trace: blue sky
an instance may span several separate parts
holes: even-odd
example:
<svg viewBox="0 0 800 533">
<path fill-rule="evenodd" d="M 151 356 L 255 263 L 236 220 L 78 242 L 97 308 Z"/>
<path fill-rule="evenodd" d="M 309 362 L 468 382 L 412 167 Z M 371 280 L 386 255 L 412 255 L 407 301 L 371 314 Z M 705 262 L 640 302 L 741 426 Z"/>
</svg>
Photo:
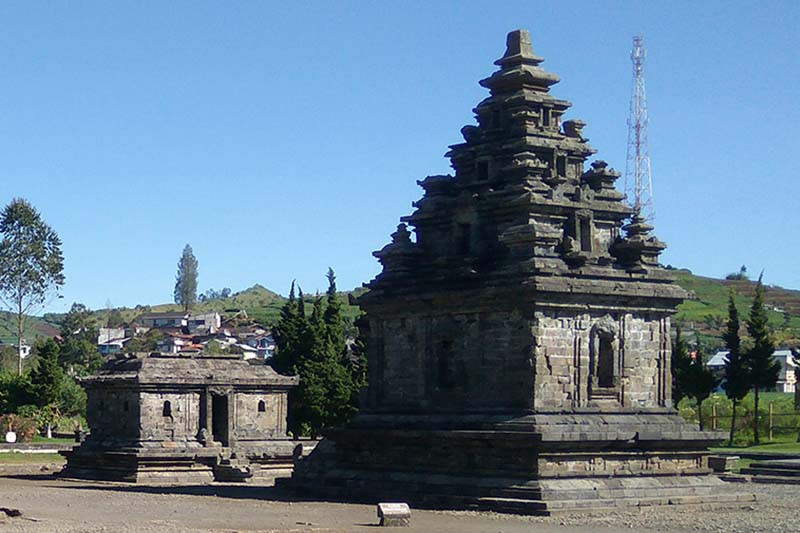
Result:
<svg viewBox="0 0 800 533">
<path fill-rule="evenodd" d="M 631 36 L 642 32 L 649 53 L 646 68 L 657 235 L 670 245 L 661 260 L 716 278 L 747 264 L 749 272 L 765 271 L 765 282 L 800 289 L 797 164 L 800 11 L 799 2 L 525 2 L 2 2 L 0 13 L 0 204 L 21 196 L 31 201 L 63 239 L 67 282 L 55 312 L 78 300 L 93 308 L 171 301 L 177 261 L 184 244 L 191 243 L 199 262 L 199 288 L 244 288 L 259 283 L 284 294 L 295 277 L 306 292 L 324 289 L 327 266 L 336 269 L 340 288 L 350 289 L 373 277 L 380 268 L 370 252 L 379 249 L 421 193 L 415 180 L 450 171 L 446 147 L 461 140 L 459 128 L 473 122 L 472 109 L 487 93 L 476 82 L 493 71 L 509 30 L 527 27 L 545 68 L 562 76 L 551 92 L 574 103 L 569 116 L 587 121 L 584 132 L 603 160 L 624 171 L 631 74 Z"/>
</svg>

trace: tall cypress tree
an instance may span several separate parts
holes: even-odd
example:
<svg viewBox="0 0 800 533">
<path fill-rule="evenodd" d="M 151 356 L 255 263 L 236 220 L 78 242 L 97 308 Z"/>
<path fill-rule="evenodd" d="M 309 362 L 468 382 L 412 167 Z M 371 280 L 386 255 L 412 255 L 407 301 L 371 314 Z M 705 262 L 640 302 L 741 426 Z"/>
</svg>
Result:
<svg viewBox="0 0 800 533">
<path fill-rule="evenodd" d="M 272 364 L 277 371 L 296 374 L 300 379 L 299 385 L 290 391 L 288 424 L 290 432 L 296 436 L 307 434 L 316 437 L 326 428 L 342 424 L 354 414 L 353 392 L 354 384 L 351 372 L 347 365 L 348 357 L 344 335 L 344 319 L 342 315 L 342 305 L 336 292 L 334 271 L 328 270 L 329 287 L 324 299 L 318 296 L 313 301 L 311 313 L 306 318 L 305 309 L 305 297 L 298 287 L 299 296 L 295 300 L 293 289 L 281 313 L 281 319 L 274 329 L 278 349 Z"/>
<path fill-rule="evenodd" d="M 307 416 L 306 388 L 312 385 L 312 381 L 307 374 L 307 366 L 305 362 L 308 355 L 308 324 L 305 315 L 305 298 L 302 291 L 298 286 L 298 298 L 295 297 L 295 283 L 293 280 L 289 296 L 281 311 L 281 318 L 273 329 L 273 334 L 276 342 L 277 350 L 270 364 L 277 372 L 287 375 L 297 375 L 301 378 L 299 386 L 290 390 L 288 394 L 288 406 L 287 423 L 288 429 L 296 438 L 307 432 L 305 420 Z"/>
<path fill-rule="evenodd" d="M 297 305 L 295 295 L 295 282 L 292 281 L 289 297 L 281 309 L 279 322 L 274 326 L 272 333 L 277 347 L 276 352 L 271 359 L 270 364 L 278 373 L 288 375 L 294 373 L 293 367 L 296 363 L 295 359 L 297 340 Z"/>
<path fill-rule="evenodd" d="M 300 347 L 301 352 L 298 363 L 298 374 L 301 380 L 295 391 L 296 404 L 290 426 L 295 435 L 309 434 L 313 437 L 317 437 L 325 425 L 326 411 L 325 399 L 326 393 L 326 378 L 324 354 L 324 350 L 321 346 L 324 342 L 324 332 L 322 331 L 321 300 L 316 298 L 313 304 L 311 316 L 305 321 L 300 331 Z"/>
<path fill-rule="evenodd" d="M 176 282 L 174 290 L 174 299 L 175 303 L 180 304 L 186 313 L 193 307 L 197 300 L 197 274 L 198 263 L 191 247 L 188 243 L 184 248 L 177 267 Z"/>
<path fill-rule="evenodd" d="M 723 335 L 728 351 L 728 356 L 725 368 L 725 377 L 726 381 L 725 390 L 727 396 L 732 402 L 732 417 L 729 438 L 729 446 L 732 446 L 735 434 L 735 429 L 737 409 L 737 405 L 746 395 L 750 387 L 750 379 L 748 365 L 741 348 L 739 313 L 734 300 L 734 292 L 732 288 L 729 295 L 727 328 Z"/>
<path fill-rule="evenodd" d="M 342 315 L 342 305 L 337 293 L 334 271 L 329 267 L 326 276 L 328 283 L 328 288 L 326 292 L 326 306 L 322 317 L 325 325 L 325 330 L 329 341 L 337 352 L 343 357 L 346 353 L 346 345 L 344 337 L 344 321 Z"/>
<path fill-rule="evenodd" d="M 711 370 L 707 368 L 704 362 L 704 356 L 702 346 L 697 338 L 695 357 L 693 360 L 689 357 L 689 364 L 686 370 L 685 377 L 685 389 L 686 395 L 694 398 L 696 402 L 700 430 L 704 430 L 704 423 L 702 413 L 702 404 L 710 395 L 718 384 L 718 380 L 714 376 Z"/>
<path fill-rule="evenodd" d="M 688 370 L 691 363 L 686 342 L 682 338 L 680 326 L 676 326 L 676 335 L 672 345 L 671 367 L 672 377 L 672 396 L 674 405 L 676 408 L 680 400 L 687 395 L 686 384 Z"/>
<path fill-rule="evenodd" d="M 334 270 L 330 267 L 325 275 L 328 281 L 328 288 L 326 292 L 326 306 L 323 318 L 327 339 L 330 361 L 333 371 L 330 382 L 329 393 L 331 407 L 329 421 L 331 425 L 338 425 L 345 422 L 354 415 L 357 410 L 357 401 L 360 385 L 355 379 L 358 375 L 349 349 L 346 342 L 342 304 L 337 292 Z"/>
<path fill-rule="evenodd" d="M 59 363 L 59 347 L 51 338 L 36 344 L 38 366 L 31 374 L 31 380 L 37 399 L 37 405 L 40 407 L 46 407 L 57 403 L 60 397 L 61 388 L 63 384 L 64 372 Z"/>
<path fill-rule="evenodd" d="M 31 374 L 32 389 L 36 397 L 36 404 L 40 408 L 37 417 L 38 422 L 46 426 L 47 436 L 52 437 L 52 427 L 59 417 L 60 405 L 65 385 L 65 374 L 59 364 L 59 347 L 51 338 L 36 344 L 38 366 Z"/>
<path fill-rule="evenodd" d="M 746 352 L 747 363 L 749 370 L 750 380 L 754 393 L 754 443 L 759 445 L 759 415 L 758 411 L 759 401 L 759 390 L 775 387 L 780 371 L 780 364 L 772 358 L 775 347 L 769 331 L 767 314 L 763 304 L 763 289 L 761 276 L 759 276 L 755 294 L 751 307 L 747 323 L 748 332 L 753 341 L 753 347 Z"/>
</svg>

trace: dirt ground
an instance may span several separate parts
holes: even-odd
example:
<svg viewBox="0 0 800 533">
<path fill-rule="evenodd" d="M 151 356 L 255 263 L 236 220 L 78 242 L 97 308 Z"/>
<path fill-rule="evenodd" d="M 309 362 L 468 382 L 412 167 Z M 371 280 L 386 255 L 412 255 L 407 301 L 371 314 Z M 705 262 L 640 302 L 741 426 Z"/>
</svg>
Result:
<svg viewBox="0 0 800 533">
<path fill-rule="evenodd" d="M 59 480 L 37 465 L 0 468 L 0 507 L 19 509 L 23 517 L 7 518 L 0 512 L 0 532 L 186 532 L 190 531 L 227 532 L 239 531 L 356 532 L 375 531 L 378 523 L 374 506 L 301 500 L 268 486 L 242 485 L 217 485 L 182 487 L 162 487 Z M 659 507 L 594 515 L 578 514 L 556 517 L 529 517 L 488 513 L 413 510 L 411 527 L 400 531 L 451 533 L 577 532 L 664 531 L 799 531 L 800 486 L 737 484 L 734 489 L 758 494 L 759 501 L 738 507 Z"/>
</svg>

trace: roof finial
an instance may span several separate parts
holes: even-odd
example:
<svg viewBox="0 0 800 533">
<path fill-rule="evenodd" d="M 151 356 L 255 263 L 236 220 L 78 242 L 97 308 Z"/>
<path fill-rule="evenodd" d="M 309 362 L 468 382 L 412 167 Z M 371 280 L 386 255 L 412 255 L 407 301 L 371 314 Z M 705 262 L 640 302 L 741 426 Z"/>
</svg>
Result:
<svg viewBox="0 0 800 533">
<path fill-rule="evenodd" d="M 519 29 L 511 32 L 507 35 L 507 48 L 504 57 L 520 55 L 524 57 L 533 57 L 529 31 L 527 30 Z"/>
<path fill-rule="evenodd" d="M 511 66 L 521 64 L 528 64 L 537 65 L 543 61 L 543 58 L 537 56 L 533 53 L 530 36 L 528 30 L 520 29 L 508 33 L 507 38 L 506 51 L 502 58 L 494 62 L 501 66 Z"/>
</svg>

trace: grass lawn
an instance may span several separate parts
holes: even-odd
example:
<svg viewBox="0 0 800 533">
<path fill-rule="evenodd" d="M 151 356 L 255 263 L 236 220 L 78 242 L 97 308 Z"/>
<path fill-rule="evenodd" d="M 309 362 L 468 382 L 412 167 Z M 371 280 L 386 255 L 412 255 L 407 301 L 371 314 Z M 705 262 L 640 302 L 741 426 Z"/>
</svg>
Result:
<svg viewBox="0 0 800 533">
<path fill-rule="evenodd" d="M 48 438 L 38 435 L 34 435 L 32 439 L 32 443 L 39 444 L 64 444 L 71 445 L 76 443 L 74 438 Z"/>
<path fill-rule="evenodd" d="M 800 444 L 797 440 L 797 434 L 790 434 L 776 435 L 772 441 L 768 441 L 762 437 L 762 443 L 758 445 L 749 445 L 747 446 L 735 445 L 731 447 L 724 446 L 711 448 L 712 452 L 752 452 L 750 451 L 766 452 L 800 453 Z"/>
<path fill-rule="evenodd" d="M 35 464 L 62 463 L 66 460 L 61 455 L 53 453 L 29 453 L 8 452 L 4 453 L 0 453 L 0 465 L 6 464 Z"/>
</svg>

